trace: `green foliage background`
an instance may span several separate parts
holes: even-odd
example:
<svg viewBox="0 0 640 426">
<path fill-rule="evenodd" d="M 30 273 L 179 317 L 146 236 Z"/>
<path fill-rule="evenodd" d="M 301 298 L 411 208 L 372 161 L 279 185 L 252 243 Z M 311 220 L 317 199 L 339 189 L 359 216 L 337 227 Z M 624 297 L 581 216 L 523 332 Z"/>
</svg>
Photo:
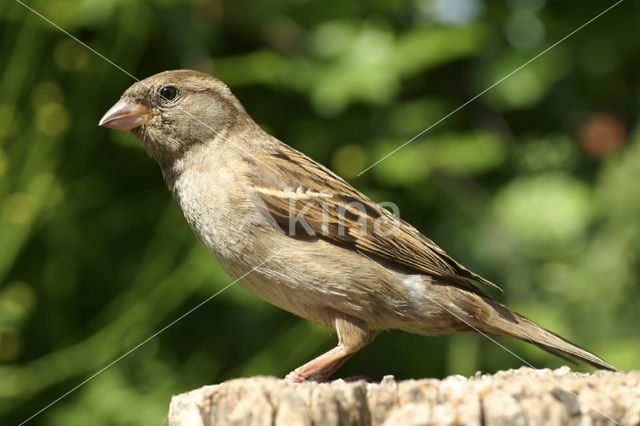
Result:
<svg viewBox="0 0 640 426">
<path fill-rule="evenodd" d="M 439 120 L 590 19 L 614 2 L 453 0 L 449 1 L 173 0 L 23 0 L 32 7 L 139 79 L 166 69 L 193 68 L 212 73 L 227 83 L 259 124 L 275 136 L 324 163 L 378 201 L 394 201 L 406 219 L 473 270 L 502 285 L 506 293 L 495 295 L 517 310 L 624 369 L 639 368 L 640 149 L 638 114 L 640 103 L 639 2 L 627 0 L 445 120 Z M 107 369 L 33 419 L 34 424 L 162 424 L 171 395 L 211 383 L 258 374 L 280 376 L 335 344 L 335 335 L 264 303 L 234 285 L 168 328 L 163 328 L 231 282 L 193 235 L 164 185 L 158 168 L 128 134 L 97 127 L 98 120 L 134 80 L 13 0 L 0 3 L 0 48 L 0 417 L 4 425 L 21 422 L 108 365 Z M 340 375 L 437 377 L 520 367 L 523 362 L 482 336 L 421 337 L 393 331 L 383 334 L 340 369 Z M 536 367 L 559 367 L 562 361 L 521 342 L 505 339 L 500 342 Z M 360 171 L 436 122 L 436 126 L 361 176 Z"/>
</svg>

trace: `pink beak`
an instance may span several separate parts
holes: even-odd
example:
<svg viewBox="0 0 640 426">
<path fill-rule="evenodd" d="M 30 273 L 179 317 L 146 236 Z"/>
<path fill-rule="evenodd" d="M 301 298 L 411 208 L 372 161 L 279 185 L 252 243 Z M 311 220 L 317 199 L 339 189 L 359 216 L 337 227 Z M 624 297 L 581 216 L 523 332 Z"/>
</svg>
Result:
<svg viewBox="0 0 640 426">
<path fill-rule="evenodd" d="M 121 130 L 130 130 L 145 124 L 158 113 L 142 105 L 125 99 L 121 99 L 110 108 L 100 120 L 99 125 L 100 126 Z"/>
</svg>

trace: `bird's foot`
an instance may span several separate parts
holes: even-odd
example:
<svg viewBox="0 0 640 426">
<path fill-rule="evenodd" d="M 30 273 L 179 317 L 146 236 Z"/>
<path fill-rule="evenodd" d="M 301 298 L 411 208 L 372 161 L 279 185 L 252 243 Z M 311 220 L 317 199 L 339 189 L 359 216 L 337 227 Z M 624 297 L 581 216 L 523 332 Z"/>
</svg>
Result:
<svg viewBox="0 0 640 426">
<path fill-rule="evenodd" d="M 284 381 L 287 383 L 301 383 L 307 380 L 308 379 L 304 376 L 298 373 L 296 369 L 285 376 Z"/>
</svg>

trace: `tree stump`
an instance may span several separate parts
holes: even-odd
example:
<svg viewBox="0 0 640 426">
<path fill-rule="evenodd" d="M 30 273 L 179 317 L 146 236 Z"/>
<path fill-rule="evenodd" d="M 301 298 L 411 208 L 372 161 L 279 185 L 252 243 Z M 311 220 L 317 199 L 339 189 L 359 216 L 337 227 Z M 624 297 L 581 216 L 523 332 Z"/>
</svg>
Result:
<svg viewBox="0 0 640 426">
<path fill-rule="evenodd" d="M 428 379 L 397 381 L 391 376 L 387 376 L 379 383 L 368 383 L 363 380 L 351 381 L 338 380 L 328 383 L 315 383 L 289 384 L 274 377 L 259 377 L 231 380 L 221 384 L 208 386 L 172 397 L 168 420 L 171 426 L 222 425 L 469 425 L 640 425 L 640 370 L 628 373 L 600 371 L 593 374 L 573 373 L 567 366 L 556 370 L 538 370 L 524 367 L 489 375 L 477 374 L 473 377 L 451 376 L 442 380 Z"/>
</svg>

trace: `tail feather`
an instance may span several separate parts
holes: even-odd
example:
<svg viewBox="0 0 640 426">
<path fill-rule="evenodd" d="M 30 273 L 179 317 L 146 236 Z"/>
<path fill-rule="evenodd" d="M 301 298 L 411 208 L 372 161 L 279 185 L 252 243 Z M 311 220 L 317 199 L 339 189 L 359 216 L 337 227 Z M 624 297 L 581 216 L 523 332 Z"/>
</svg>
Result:
<svg viewBox="0 0 640 426">
<path fill-rule="evenodd" d="M 494 321 L 490 322 L 488 329 L 482 330 L 494 334 L 518 338 L 533 344 L 548 352 L 561 358 L 570 361 L 577 359 L 587 363 L 597 368 L 618 371 L 615 367 L 593 354 L 523 316 L 499 304 L 498 315 L 492 315 Z M 496 309 L 497 302 L 491 301 L 491 305 Z M 506 308 L 509 312 L 509 316 L 502 313 Z"/>
<path fill-rule="evenodd" d="M 480 332 L 502 336 L 513 337 L 529 342 L 554 355 L 571 362 L 575 359 L 585 362 L 597 368 L 618 371 L 615 367 L 593 354 L 499 303 L 480 290 L 469 290 L 469 288 L 446 283 L 445 285 L 435 285 L 431 287 L 429 299 L 442 309 L 442 315 L 438 316 L 431 315 L 418 332 L 426 334 L 441 334 L 457 332 Z M 407 331 L 415 331 L 415 329 L 407 329 Z"/>
</svg>

